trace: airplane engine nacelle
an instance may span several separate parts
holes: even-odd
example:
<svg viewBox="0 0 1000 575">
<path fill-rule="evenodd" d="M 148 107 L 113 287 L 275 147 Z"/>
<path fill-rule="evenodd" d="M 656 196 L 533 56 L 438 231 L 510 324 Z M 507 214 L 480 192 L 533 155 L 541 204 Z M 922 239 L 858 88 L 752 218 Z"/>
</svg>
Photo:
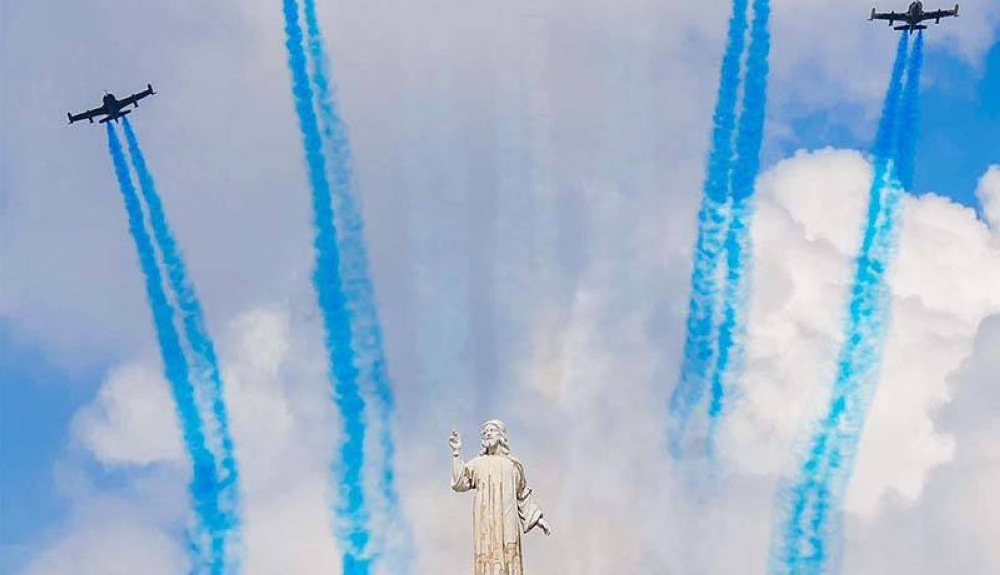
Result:
<svg viewBox="0 0 1000 575">
<path fill-rule="evenodd" d="M 940 18 L 936 18 L 935 20 L 935 24 L 940 24 Z"/>
</svg>

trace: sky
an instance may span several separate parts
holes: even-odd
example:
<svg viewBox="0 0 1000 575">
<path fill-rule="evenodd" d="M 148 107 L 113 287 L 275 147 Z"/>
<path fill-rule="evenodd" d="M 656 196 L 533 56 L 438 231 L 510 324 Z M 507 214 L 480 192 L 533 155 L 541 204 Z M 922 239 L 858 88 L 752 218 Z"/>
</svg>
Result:
<svg viewBox="0 0 1000 575">
<path fill-rule="evenodd" d="M 868 156 L 895 43 L 895 33 L 866 21 L 869 3 L 775 0 L 767 122 L 753 238 L 755 255 L 747 370 L 721 445 L 726 472 L 712 477 L 696 463 L 671 461 L 664 446 L 666 403 L 679 370 L 695 225 L 729 2 L 580 1 L 478 2 L 377 0 L 363 3 L 334 0 L 318 6 L 355 158 L 378 299 L 398 406 L 395 424 L 402 505 L 415 534 L 415 573 L 442 572 L 470 561 L 469 500 L 448 490 L 447 432 L 460 429 L 469 450 L 481 421 L 502 417 L 555 534 L 526 537 L 526 569 L 532 573 L 765 573 L 775 483 L 828 390 L 871 171 Z M 310 280 L 312 264 L 309 197 L 284 52 L 280 2 L 255 0 L 204 2 L 13 0 L 0 11 L 0 352 L 0 571 L 16 573 L 182 573 L 186 471 L 134 251 L 100 128 L 65 124 L 65 113 L 94 106 L 105 89 L 122 96 L 152 83 L 157 91 L 132 116 L 219 349 L 245 488 L 247 573 L 338 573 L 336 545 L 325 512 L 324 475 L 339 427 L 327 396 L 320 321 Z M 884 363 L 846 505 L 844 573 L 1000 571 L 1000 514 L 987 489 L 1000 480 L 997 363 L 1000 350 L 1000 51 L 1000 6 L 993 0 L 968 0 L 959 18 L 929 30 L 919 123 L 915 189 L 905 203 Z"/>
</svg>

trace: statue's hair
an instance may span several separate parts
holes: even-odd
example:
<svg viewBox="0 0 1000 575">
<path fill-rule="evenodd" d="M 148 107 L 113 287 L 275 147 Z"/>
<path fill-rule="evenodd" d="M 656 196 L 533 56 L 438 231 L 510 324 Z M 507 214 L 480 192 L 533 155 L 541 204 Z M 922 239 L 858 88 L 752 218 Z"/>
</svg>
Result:
<svg viewBox="0 0 1000 575">
<path fill-rule="evenodd" d="M 510 453 L 509 443 L 506 432 L 506 427 L 501 420 L 491 420 L 484 423 L 483 428 L 484 429 L 489 425 L 496 427 L 500 434 L 497 449 L 497 453 L 508 457 Z M 488 449 L 484 438 L 482 439 L 481 446 L 480 455 L 487 455 Z"/>
</svg>

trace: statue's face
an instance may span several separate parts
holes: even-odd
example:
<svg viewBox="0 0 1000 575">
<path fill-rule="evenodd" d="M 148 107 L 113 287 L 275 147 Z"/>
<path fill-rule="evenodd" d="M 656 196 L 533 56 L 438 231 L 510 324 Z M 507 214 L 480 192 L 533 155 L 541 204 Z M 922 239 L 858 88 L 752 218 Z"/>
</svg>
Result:
<svg viewBox="0 0 1000 575">
<path fill-rule="evenodd" d="M 495 449 L 499 444 L 502 433 L 498 427 L 494 425 L 488 425 L 483 428 L 482 435 L 481 433 L 483 445 L 487 448 L 491 450 Z"/>
</svg>

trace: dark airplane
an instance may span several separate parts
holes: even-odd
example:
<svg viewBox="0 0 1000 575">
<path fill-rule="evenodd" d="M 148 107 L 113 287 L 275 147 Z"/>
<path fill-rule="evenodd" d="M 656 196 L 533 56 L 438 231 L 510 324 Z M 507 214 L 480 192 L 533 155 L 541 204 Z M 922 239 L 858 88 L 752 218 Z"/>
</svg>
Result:
<svg viewBox="0 0 1000 575">
<path fill-rule="evenodd" d="M 953 10 L 937 10 L 928 12 L 924 10 L 922 1 L 915 1 L 910 4 L 908 10 L 904 13 L 898 13 L 894 12 L 884 13 L 877 13 L 873 7 L 869 20 L 888 20 L 890 27 L 897 21 L 906 22 L 906 24 L 895 27 L 895 30 L 905 30 L 911 34 L 916 30 L 920 30 L 927 29 L 927 26 L 920 23 L 929 20 L 934 20 L 935 24 L 940 23 L 941 18 L 952 17 L 957 17 L 959 14 L 959 6 L 957 3 Z"/>
<path fill-rule="evenodd" d="M 118 119 L 132 112 L 132 110 L 124 110 L 127 106 L 132 105 L 137 108 L 139 100 L 148 96 L 155 94 L 151 85 L 147 83 L 147 89 L 119 100 L 112 93 L 106 93 L 102 100 L 102 106 L 74 115 L 70 113 L 67 114 L 70 124 L 85 119 L 93 123 L 96 116 L 106 116 L 98 122 L 105 123 L 113 119 L 117 124 Z"/>
</svg>

